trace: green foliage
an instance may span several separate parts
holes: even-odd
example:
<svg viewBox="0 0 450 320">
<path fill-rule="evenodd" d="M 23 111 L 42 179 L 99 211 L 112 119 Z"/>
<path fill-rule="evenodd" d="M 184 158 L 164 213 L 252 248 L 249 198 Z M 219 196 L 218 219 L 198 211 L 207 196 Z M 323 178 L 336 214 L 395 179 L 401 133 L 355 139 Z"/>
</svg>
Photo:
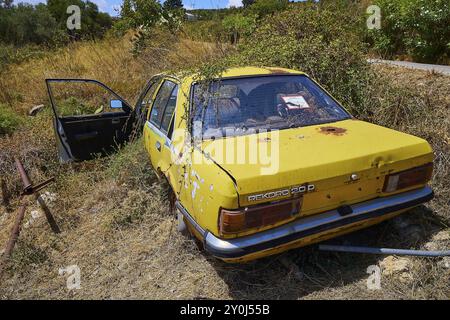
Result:
<svg viewBox="0 0 450 320">
<path fill-rule="evenodd" d="M 353 32 L 355 26 L 351 24 L 350 14 L 345 11 L 338 12 L 324 8 L 318 11 L 315 5 L 310 5 L 275 14 L 269 18 L 265 19 L 255 32 L 245 38 L 239 48 L 240 54 L 233 58 L 233 64 L 240 65 L 254 65 L 286 67 L 304 71 L 326 87 L 338 100 L 351 109 L 356 109 L 361 102 L 364 95 L 364 89 L 369 77 L 368 65 L 365 59 L 364 48 L 360 40 Z"/>
<path fill-rule="evenodd" d="M 60 29 L 65 31 L 71 39 L 89 39 L 102 37 L 107 30 L 112 27 L 112 19 L 108 14 L 100 12 L 97 5 L 91 1 L 73 0 L 47 0 L 47 7 L 51 14 L 57 22 Z M 67 8 L 71 5 L 77 5 L 81 11 L 81 30 L 67 30 L 66 23 L 69 16 L 67 13 Z"/>
<path fill-rule="evenodd" d="M 232 39 L 232 43 L 237 43 L 241 36 L 248 36 L 252 33 L 256 26 L 256 22 L 257 18 L 256 15 L 252 14 L 246 16 L 241 13 L 231 15 L 227 16 L 223 19 L 222 24 L 224 28 L 229 34 Z"/>
<path fill-rule="evenodd" d="M 190 38 L 194 40 L 201 41 L 207 41 L 212 42 L 219 41 L 219 42 L 228 40 L 223 36 L 228 36 L 225 32 L 221 20 L 214 19 L 211 20 L 186 21 L 183 26 L 182 29 L 186 35 Z"/>
<path fill-rule="evenodd" d="M 0 0 L 0 7 L 6 8 L 10 8 L 12 6 L 13 0 Z"/>
<path fill-rule="evenodd" d="M 51 14 L 46 5 L 40 4 L 36 6 L 21 3 L 21 4 L 7 8 L 0 8 L 0 41 L 8 44 L 19 45 L 32 43 L 37 44 L 50 44 L 60 38 L 61 34 L 57 27 L 57 22 Z"/>
<path fill-rule="evenodd" d="M 0 104 L 0 135 L 9 134 L 13 133 L 23 122 L 23 120 L 21 116 L 20 116 L 4 105 Z"/>
<path fill-rule="evenodd" d="M 124 0 L 121 9 L 120 14 L 124 24 L 129 28 L 148 27 L 152 27 L 160 20 L 162 7 L 160 3 L 156 0 Z"/>
<path fill-rule="evenodd" d="M 85 115 L 94 113 L 100 106 L 93 106 L 81 100 L 74 97 L 69 98 L 57 103 L 57 109 L 60 116 L 68 116 Z"/>
<path fill-rule="evenodd" d="M 242 3 L 245 9 L 246 8 L 250 6 L 254 3 L 255 3 L 256 0 L 243 0 Z"/>
<path fill-rule="evenodd" d="M 166 10 L 178 10 L 183 8 L 183 4 L 181 0 L 165 0 L 163 6 Z"/>
<path fill-rule="evenodd" d="M 188 12 L 194 14 L 197 18 L 199 20 L 221 20 L 225 18 L 226 16 L 237 13 L 243 12 L 243 8 L 241 7 L 229 7 L 231 8 L 211 9 L 200 9 L 188 10 Z"/>
<path fill-rule="evenodd" d="M 47 4 L 39 4 L 34 6 L 29 4 L 20 3 L 16 5 L 9 4 L 0 6 L 0 42 L 17 46 L 23 46 L 28 44 L 32 44 L 52 46 L 67 43 L 69 39 L 97 38 L 103 36 L 106 30 L 110 28 L 112 24 L 112 19 L 108 14 L 99 12 L 97 5 L 90 1 L 72 0 L 48 0 Z M 68 30 L 66 24 L 68 16 L 67 7 L 71 5 L 78 5 L 81 10 L 81 30 Z"/>
<path fill-rule="evenodd" d="M 288 7 L 289 0 L 257 0 L 248 8 L 255 14 L 260 17 L 263 17 L 270 14 L 284 10 Z"/>
<path fill-rule="evenodd" d="M 0 72 L 10 64 L 14 63 L 18 63 L 29 60 L 29 59 L 34 58 L 42 57 L 46 52 L 42 47 L 35 45 L 27 45 L 19 48 L 12 45 L 4 45 L 0 44 Z"/>
<path fill-rule="evenodd" d="M 416 60 L 426 62 L 443 62 L 450 57 L 450 3 L 446 0 L 378 0 L 374 3 L 381 8 L 381 20 L 382 26 L 380 30 L 367 30 L 366 36 L 369 43 L 373 45 L 374 49 L 383 56 L 390 58 L 396 55 L 403 54 L 407 54 L 411 56 Z"/>
</svg>

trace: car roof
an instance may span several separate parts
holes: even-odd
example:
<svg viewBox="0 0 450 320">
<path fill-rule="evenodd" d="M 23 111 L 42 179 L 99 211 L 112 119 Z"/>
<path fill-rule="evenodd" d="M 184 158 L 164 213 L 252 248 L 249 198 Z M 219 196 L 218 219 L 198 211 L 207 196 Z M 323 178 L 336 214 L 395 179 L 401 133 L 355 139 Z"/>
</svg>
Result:
<svg viewBox="0 0 450 320">
<path fill-rule="evenodd" d="M 290 69 L 274 67 L 255 67 L 247 66 L 249 67 L 230 68 L 224 71 L 221 78 L 237 77 L 242 76 L 263 75 L 267 75 L 274 74 L 272 75 L 283 74 L 305 74 L 299 71 Z"/>
<path fill-rule="evenodd" d="M 228 68 L 222 73 L 220 78 L 224 79 L 227 78 L 231 78 L 251 76 L 266 75 L 285 75 L 289 74 L 298 75 L 304 75 L 305 73 L 296 70 L 284 68 L 276 67 L 259 67 L 247 66 L 245 67 L 240 67 Z M 183 77 L 179 75 L 175 74 L 162 74 L 166 76 L 171 76 L 177 78 L 184 78 L 184 81 L 194 81 L 195 74 L 188 75 L 187 77 Z"/>
</svg>

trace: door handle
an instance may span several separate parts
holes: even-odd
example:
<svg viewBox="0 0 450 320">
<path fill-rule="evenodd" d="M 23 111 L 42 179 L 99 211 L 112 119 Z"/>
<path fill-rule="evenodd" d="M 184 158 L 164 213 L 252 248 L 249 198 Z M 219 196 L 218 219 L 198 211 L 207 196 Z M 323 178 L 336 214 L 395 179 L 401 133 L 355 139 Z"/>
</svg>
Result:
<svg viewBox="0 0 450 320">
<path fill-rule="evenodd" d="M 111 123 L 112 121 L 112 124 L 119 124 L 120 123 L 120 119 L 112 119 Z"/>
<path fill-rule="evenodd" d="M 160 151 L 161 151 L 161 144 L 158 140 L 155 145 L 157 150 Z"/>
</svg>

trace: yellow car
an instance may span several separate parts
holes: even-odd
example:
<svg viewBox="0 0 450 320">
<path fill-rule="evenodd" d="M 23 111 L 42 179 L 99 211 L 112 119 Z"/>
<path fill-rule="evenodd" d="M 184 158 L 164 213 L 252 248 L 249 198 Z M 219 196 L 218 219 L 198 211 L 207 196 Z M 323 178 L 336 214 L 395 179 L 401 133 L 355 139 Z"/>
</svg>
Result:
<svg viewBox="0 0 450 320">
<path fill-rule="evenodd" d="M 135 124 L 142 120 L 144 142 L 154 169 L 160 177 L 167 180 L 173 191 L 180 230 L 187 228 L 213 256 L 228 262 L 243 262 L 318 242 L 376 224 L 432 199 L 433 193 L 427 183 L 432 176 L 433 150 L 425 140 L 400 132 L 355 119 L 328 93 L 318 84 L 304 73 L 289 69 L 244 67 L 226 70 L 220 78 L 206 83 L 197 81 L 195 75 L 181 79 L 170 75 L 158 75 L 152 78 L 139 98 L 137 105 L 134 109 L 109 89 L 115 98 L 110 104 L 110 109 L 98 114 L 79 117 L 76 127 L 74 118 L 58 116 L 55 108 L 55 127 L 58 131 L 61 159 L 83 160 L 93 152 L 82 147 L 90 138 L 97 149 L 107 150 L 112 140 L 103 141 L 92 132 L 99 132 L 92 123 L 113 121 L 123 129 L 121 135 L 111 129 L 109 135 L 116 137 L 116 141 L 124 141 L 131 130 L 127 120 L 132 118 Z"/>
</svg>

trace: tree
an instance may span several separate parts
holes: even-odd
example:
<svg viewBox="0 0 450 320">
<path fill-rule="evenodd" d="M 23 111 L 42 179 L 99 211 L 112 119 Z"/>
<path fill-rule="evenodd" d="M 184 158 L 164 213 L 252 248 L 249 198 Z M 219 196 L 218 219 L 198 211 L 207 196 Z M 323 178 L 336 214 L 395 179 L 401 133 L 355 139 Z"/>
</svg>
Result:
<svg viewBox="0 0 450 320">
<path fill-rule="evenodd" d="M 244 8 L 246 8 L 250 6 L 254 3 L 255 3 L 256 0 L 242 0 L 242 5 L 243 3 Z"/>
<path fill-rule="evenodd" d="M 164 9 L 169 10 L 176 10 L 181 9 L 183 8 L 183 4 L 181 0 L 166 0 L 163 5 Z"/>
<path fill-rule="evenodd" d="M 450 56 L 450 30 L 449 26 L 450 16 L 450 3 L 446 0 L 378 0 L 374 3 L 379 6 L 383 15 L 381 22 L 381 29 L 374 29 L 366 31 L 367 40 L 379 54 L 388 58 L 406 54 L 412 56 L 416 61 L 432 63 L 444 63 Z"/>
<path fill-rule="evenodd" d="M 74 40 L 89 38 L 97 38 L 103 36 L 107 29 L 112 26 L 112 18 L 106 13 L 99 12 L 97 5 L 90 1 L 74 0 L 48 0 L 46 4 L 41 3 L 34 5 L 23 3 L 13 5 L 11 0 L 0 0 L 0 42 L 11 45 L 22 46 L 27 44 L 50 45 L 54 45 L 66 43 L 70 38 Z M 81 30 L 67 30 L 67 20 L 69 16 L 66 9 L 71 5 L 76 5 L 80 7 L 81 11 Z"/>
<path fill-rule="evenodd" d="M 52 44 L 59 34 L 56 21 L 51 15 L 44 4 L 40 4 L 36 6 L 20 3 L 16 6 L 13 6 L 7 9 L 3 7 L 0 13 L 0 41 L 18 46 L 30 43 L 39 44 Z"/>
<path fill-rule="evenodd" d="M 238 42 L 241 35 L 247 36 L 253 31 L 256 26 L 256 15 L 244 15 L 239 13 L 237 14 L 229 15 L 224 18 L 222 22 L 223 28 L 231 34 L 231 41 L 234 45 Z"/>
<path fill-rule="evenodd" d="M 152 26 L 160 20 L 162 7 L 160 3 L 156 0 L 124 0 L 123 5 L 122 3 L 120 14 L 127 28 L 148 27 Z"/>
<path fill-rule="evenodd" d="M 13 4 L 13 0 L 0 0 L 0 7 L 4 8 L 9 9 L 11 8 Z"/>
<path fill-rule="evenodd" d="M 108 14 L 100 12 L 97 5 L 91 1 L 73 0 L 47 0 L 47 7 L 51 14 L 57 21 L 61 30 L 66 30 L 69 35 L 72 39 L 91 38 L 101 37 L 112 25 L 112 19 Z M 81 30 L 68 30 L 67 29 L 66 24 L 68 16 L 67 9 L 71 5 L 77 5 L 81 10 Z"/>
<path fill-rule="evenodd" d="M 256 0 L 250 7 L 251 10 L 260 17 L 266 16 L 266 15 L 275 13 L 275 12 L 284 10 L 287 8 L 288 4 L 288 0 Z"/>
</svg>

